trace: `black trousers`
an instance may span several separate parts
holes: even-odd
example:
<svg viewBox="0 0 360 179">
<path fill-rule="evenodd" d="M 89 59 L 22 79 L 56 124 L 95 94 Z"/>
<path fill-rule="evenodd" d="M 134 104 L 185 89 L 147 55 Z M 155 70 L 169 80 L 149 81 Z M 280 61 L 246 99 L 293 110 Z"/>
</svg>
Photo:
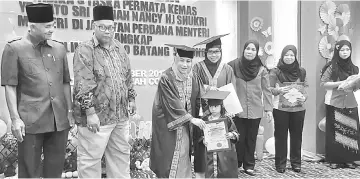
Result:
<svg viewBox="0 0 360 179">
<path fill-rule="evenodd" d="M 290 160 L 292 167 L 301 167 L 301 156 L 302 134 L 305 114 L 305 110 L 296 112 L 287 112 L 275 109 L 274 108 L 273 113 L 275 128 L 274 134 L 275 140 L 275 168 L 285 169 L 287 160 L 287 150 L 288 130 L 290 133 Z"/>
<path fill-rule="evenodd" d="M 234 118 L 234 122 L 237 128 L 240 135 L 240 138 L 238 143 L 236 143 L 236 149 L 238 161 L 238 167 L 244 166 L 243 167 L 245 170 L 250 169 L 254 170 L 255 164 L 255 159 L 254 154 L 256 145 L 256 141 L 258 132 L 259 125 L 261 120 L 261 118 L 254 119 L 240 118 L 236 116 Z"/>
<path fill-rule="evenodd" d="M 24 141 L 18 144 L 18 178 L 37 178 L 41 177 L 46 178 L 60 178 L 64 167 L 65 157 L 65 153 L 68 136 L 68 129 L 63 131 L 59 131 L 46 133 L 36 134 L 26 134 L 24 137 Z M 41 159 L 42 149 L 44 156 L 43 165 L 41 165 Z"/>
</svg>

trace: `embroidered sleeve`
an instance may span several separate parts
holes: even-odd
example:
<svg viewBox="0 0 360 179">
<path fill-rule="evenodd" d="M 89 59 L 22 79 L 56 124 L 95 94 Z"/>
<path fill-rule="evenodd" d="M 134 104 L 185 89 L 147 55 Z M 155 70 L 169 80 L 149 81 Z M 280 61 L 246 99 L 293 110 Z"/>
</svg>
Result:
<svg viewBox="0 0 360 179">
<path fill-rule="evenodd" d="M 193 116 L 186 111 L 178 95 L 173 83 L 164 75 L 159 79 L 158 91 L 160 102 L 162 105 L 162 109 L 165 113 L 167 122 L 167 126 L 170 131 L 175 130 L 179 127 L 190 121 L 193 117 Z"/>
<path fill-rule="evenodd" d="M 94 65 L 92 54 L 92 49 L 83 45 L 79 45 L 75 52 L 74 57 L 74 101 L 75 105 L 79 105 L 82 110 L 85 110 L 87 116 L 95 113 L 94 104 L 94 91 L 97 86 L 93 72 L 93 63 Z"/>
<path fill-rule="evenodd" d="M 128 97 L 129 101 L 134 101 L 137 95 L 136 91 L 134 89 L 132 74 L 131 69 L 130 61 L 126 53 L 125 54 L 125 58 L 126 58 L 125 60 L 127 64 L 127 68 L 128 70 L 126 76 L 126 84 L 128 88 Z"/>
</svg>

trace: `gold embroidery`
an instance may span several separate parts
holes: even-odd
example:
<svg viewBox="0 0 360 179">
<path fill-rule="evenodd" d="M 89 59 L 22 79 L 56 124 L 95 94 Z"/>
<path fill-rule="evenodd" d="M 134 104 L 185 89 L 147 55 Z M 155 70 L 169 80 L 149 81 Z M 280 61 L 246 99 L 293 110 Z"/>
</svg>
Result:
<svg viewBox="0 0 360 179">
<path fill-rule="evenodd" d="M 184 129 L 184 127 L 179 127 L 176 131 L 176 143 L 174 152 L 172 160 L 171 167 L 170 171 L 169 178 L 175 178 L 177 170 L 180 157 L 180 148 L 182 137 L 182 132 Z"/>
<path fill-rule="evenodd" d="M 340 113 L 340 112 L 335 111 L 335 120 L 340 123 L 351 128 L 355 130 L 357 130 L 357 125 L 355 120 L 345 115 Z"/>
<path fill-rule="evenodd" d="M 189 77 L 185 80 L 187 81 L 182 82 L 175 79 L 175 84 L 178 90 L 180 98 L 181 104 L 182 102 L 184 109 L 186 105 L 186 109 L 188 113 L 188 114 L 185 115 L 171 122 L 167 125 L 170 129 L 179 124 L 192 117 L 190 114 L 191 114 L 191 102 L 192 84 L 192 79 L 193 78 Z M 175 76 L 173 72 L 172 74 Z"/>
<path fill-rule="evenodd" d="M 217 152 L 213 152 L 213 163 L 214 167 L 213 165 L 214 169 L 214 177 L 217 178 L 218 173 L 218 169 L 217 164 L 218 166 L 217 157 Z"/>
<path fill-rule="evenodd" d="M 173 127 L 193 117 L 189 114 L 187 114 L 167 124 L 167 127 L 170 129 L 175 130 L 171 128 L 173 128 Z"/>
<path fill-rule="evenodd" d="M 352 135 L 356 135 L 356 131 L 353 130 L 343 126 L 339 124 L 335 123 L 334 125 L 337 130 L 340 131 L 341 131 L 342 134 L 347 135 L 345 134 Z"/>
<path fill-rule="evenodd" d="M 175 84 L 178 90 L 181 102 L 182 103 L 184 108 L 185 108 L 185 104 L 187 104 L 187 111 L 189 113 L 180 118 L 170 123 L 169 122 L 170 126 L 172 126 L 181 122 L 181 120 L 186 120 L 186 117 L 191 117 L 191 101 L 192 83 L 192 79 L 193 78 L 189 77 L 183 82 L 179 81 L 175 79 Z M 186 128 L 182 126 L 176 129 L 176 133 L 177 135 L 175 148 L 170 171 L 169 178 L 175 178 L 176 176 L 179 161 L 180 153 L 180 148 L 182 136 L 182 131 Z M 175 77 L 174 71 L 170 73 Z"/>
<path fill-rule="evenodd" d="M 204 62 L 205 61 L 201 61 L 200 64 L 205 72 L 208 78 L 209 82 L 209 86 L 217 87 L 217 80 L 223 67 L 224 67 L 224 63 L 220 63 L 220 64 L 214 76 L 215 77 L 212 77 L 209 71 Z"/>
<path fill-rule="evenodd" d="M 351 148 L 357 151 L 359 150 L 358 148 L 358 144 L 357 140 L 355 140 L 339 133 L 337 132 L 335 132 L 335 141 L 343 145 L 344 146 L 348 146 L 346 147 Z"/>
</svg>

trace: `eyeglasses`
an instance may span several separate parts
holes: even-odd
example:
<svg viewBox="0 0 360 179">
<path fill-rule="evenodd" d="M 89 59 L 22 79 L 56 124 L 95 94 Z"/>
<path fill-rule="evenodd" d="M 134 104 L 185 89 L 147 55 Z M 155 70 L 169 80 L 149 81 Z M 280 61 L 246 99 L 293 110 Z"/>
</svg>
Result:
<svg viewBox="0 0 360 179">
<path fill-rule="evenodd" d="M 215 50 L 217 51 L 207 51 L 207 54 L 211 55 L 214 54 L 218 55 L 222 52 L 219 50 Z"/>
<path fill-rule="evenodd" d="M 110 32 L 114 32 L 115 30 L 115 26 L 109 26 L 107 27 L 103 25 L 94 25 L 99 28 L 100 31 L 105 32 L 107 30 Z"/>
</svg>

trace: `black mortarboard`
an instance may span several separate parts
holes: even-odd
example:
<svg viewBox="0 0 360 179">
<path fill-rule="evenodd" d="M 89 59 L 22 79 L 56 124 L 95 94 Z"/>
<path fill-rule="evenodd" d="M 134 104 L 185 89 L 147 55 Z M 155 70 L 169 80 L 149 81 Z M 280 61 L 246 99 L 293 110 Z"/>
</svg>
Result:
<svg viewBox="0 0 360 179">
<path fill-rule="evenodd" d="M 49 4 L 38 3 L 36 4 L 31 4 L 26 6 L 26 11 L 28 19 L 29 22 L 34 23 L 46 23 L 51 22 L 54 20 L 53 13 L 53 7 Z"/>
<path fill-rule="evenodd" d="M 93 19 L 94 21 L 103 20 L 112 20 L 112 21 L 114 20 L 113 13 L 113 8 L 110 6 L 95 6 L 93 9 Z"/>
<path fill-rule="evenodd" d="M 225 34 L 224 34 L 211 37 L 193 46 L 196 46 L 206 44 L 206 49 L 212 48 L 213 47 L 217 45 L 221 46 L 221 40 L 220 38 L 225 36 L 229 34 L 229 33 Z"/>
<path fill-rule="evenodd" d="M 203 99 L 207 99 L 208 101 L 209 106 L 214 106 L 223 104 L 223 100 L 227 98 L 227 96 L 231 93 L 227 91 L 225 91 L 210 90 L 203 96 L 202 97 Z"/>
<path fill-rule="evenodd" d="M 174 48 L 177 54 L 181 57 L 193 58 L 194 56 L 194 52 L 195 54 L 196 49 L 189 47 L 185 45 L 181 45 L 169 44 L 164 44 L 171 47 L 175 47 Z"/>
</svg>

